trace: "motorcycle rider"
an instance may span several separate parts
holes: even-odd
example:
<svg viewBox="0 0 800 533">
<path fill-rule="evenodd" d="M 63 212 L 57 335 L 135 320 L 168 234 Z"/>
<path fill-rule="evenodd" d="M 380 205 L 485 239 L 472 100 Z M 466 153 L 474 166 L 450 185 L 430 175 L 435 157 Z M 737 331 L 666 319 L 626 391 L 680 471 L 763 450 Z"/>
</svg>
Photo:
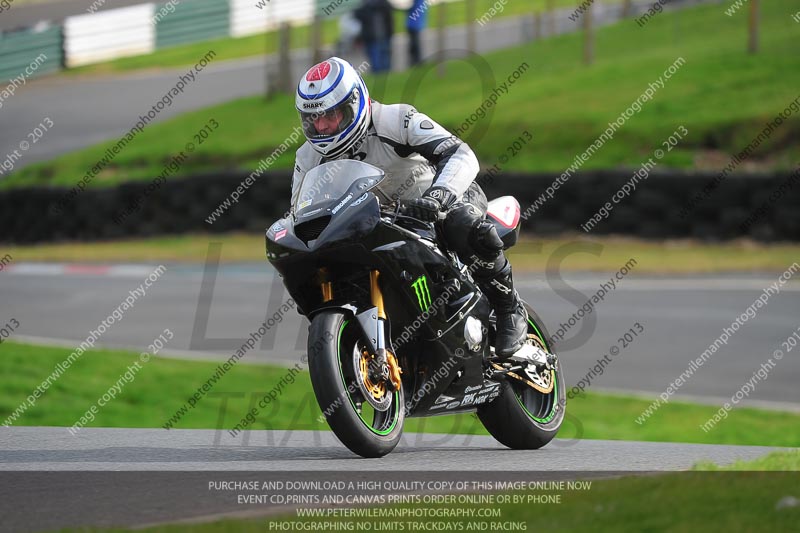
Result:
<svg viewBox="0 0 800 533">
<path fill-rule="evenodd" d="M 303 178 L 308 171 L 325 162 L 341 159 L 360 160 L 384 170 L 386 177 L 375 192 L 387 202 L 400 201 L 406 214 L 430 222 L 438 220 L 443 212 L 442 232 L 448 246 L 463 262 L 471 267 L 473 277 L 487 296 L 497 315 L 497 334 L 494 351 L 501 358 L 511 357 L 522 346 L 527 336 L 527 314 L 513 285 L 511 266 L 503 251 L 503 244 L 493 224 L 485 219 L 488 201 L 480 186 L 474 181 L 480 170 L 478 161 L 470 147 L 426 115 L 406 104 L 385 105 L 371 100 L 365 83 L 358 72 L 348 62 L 337 57 L 332 57 L 309 69 L 300 79 L 296 94 L 296 103 L 306 141 L 297 151 L 292 186 L 292 205 L 294 205 Z"/>
</svg>

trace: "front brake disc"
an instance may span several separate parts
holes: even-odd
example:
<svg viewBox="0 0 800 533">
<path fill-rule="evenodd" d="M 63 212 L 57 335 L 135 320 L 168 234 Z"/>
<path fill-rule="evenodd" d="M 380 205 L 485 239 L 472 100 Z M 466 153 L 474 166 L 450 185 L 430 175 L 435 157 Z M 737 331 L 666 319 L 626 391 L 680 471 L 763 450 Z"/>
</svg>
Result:
<svg viewBox="0 0 800 533">
<path fill-rule="evenodd" d="M 378 411 L 383 412 L 387 411 L 391 405 L 392 398 L 392 394 L 388 389 L 384 381 L 374 382 L 370 376 L 370 362 L 373 358 L 368 352 L 360 350 L 358 346 L 355 346 L 353 352 L 353 367 L 355 371 L 355 380 L 364 399 Z"/>
</svg>

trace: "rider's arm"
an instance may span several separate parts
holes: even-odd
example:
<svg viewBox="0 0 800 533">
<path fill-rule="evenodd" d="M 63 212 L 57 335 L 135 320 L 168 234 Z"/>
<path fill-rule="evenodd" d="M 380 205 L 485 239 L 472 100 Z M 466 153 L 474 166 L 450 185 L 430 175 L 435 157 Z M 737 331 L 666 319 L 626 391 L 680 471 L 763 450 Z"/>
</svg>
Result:
<svg viewBox="0 0 800 533">
<path fill-rule="evenodd" d="M 433 179 L 432 187 L 444 187 L 459 199 L 477 176 L 480 170 L 479 163 L 475 155 L 469 146 L 426 115 L 416 111 L 412 106 L 404 106 L 405 113 L 400 116 L 397 130 L 399 139 L 383 139 L 391 143 L 399 155 L 408 155 L 418 153 L 430 161 L 436 167 L 436 173 Z"/>
</svg>

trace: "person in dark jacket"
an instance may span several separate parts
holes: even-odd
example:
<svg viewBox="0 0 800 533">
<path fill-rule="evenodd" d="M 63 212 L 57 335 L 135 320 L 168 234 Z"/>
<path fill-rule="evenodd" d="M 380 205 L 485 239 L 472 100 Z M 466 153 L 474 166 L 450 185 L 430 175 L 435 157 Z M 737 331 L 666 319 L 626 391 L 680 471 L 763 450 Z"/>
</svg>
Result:
<svg viewBox="0 0 800 533">
<path fill-rule="evenodd" d="M 391 70 L 391 41 L 394 31 L 394 25 L 392 7 L 388 0 L 365 0 L 361 6 L 356 10 L 356 16 L 361 23 L 361 35 L 373 72 L 384 72 Z"/>
<path fill-rule="evenodd" d="M 427 21 L 428 0 L 414 0 L 412 6 L 409 8 L 406 23 L 406 27 L 409 37 L 409 59 L 411 67 L 421 62 L 422 53 L 420 39 L 420 34 L 425 28 Z"/>
</svg>

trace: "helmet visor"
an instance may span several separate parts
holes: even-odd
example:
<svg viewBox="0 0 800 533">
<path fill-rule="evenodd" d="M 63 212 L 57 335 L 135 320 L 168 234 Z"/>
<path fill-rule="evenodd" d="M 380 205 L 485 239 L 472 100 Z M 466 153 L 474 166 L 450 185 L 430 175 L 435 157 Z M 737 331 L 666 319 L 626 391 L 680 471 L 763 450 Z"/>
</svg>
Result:
<svg viewBox="0 0 800 533">
<path fill-rule="evenodd" d="M 355 117 L 351 97 L 334 107 L 326 110 L 308 111 L 300 111 L 300 116 L 304 133 L 307 138 L 312 139 L 318 139 L 330 137 L 340 134 L 353 124 Z"/>
</svg>

